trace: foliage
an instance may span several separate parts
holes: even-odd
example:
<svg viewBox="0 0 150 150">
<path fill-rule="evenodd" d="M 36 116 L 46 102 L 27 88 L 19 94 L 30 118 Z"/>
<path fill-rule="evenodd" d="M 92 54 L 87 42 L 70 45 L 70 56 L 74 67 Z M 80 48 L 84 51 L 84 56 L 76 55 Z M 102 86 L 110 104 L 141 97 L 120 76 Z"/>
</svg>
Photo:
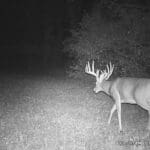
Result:
<svg viewBox="0 0 150 150">
<path fill-rule="evenodd" d="M 70 65 L 69 74 L 71 76 L 78 77 L 82 77 L 84 72 L 85 63 L 89 60 L 95 60 L 98 68 L 104 69 L 107 63 L 112 62 L 115 66 L 115 70 L 113 74 L 115 76 L 129 76 L 140 77 L 147 76 L 147 72 L 146 69 L 148 68 L 149 50 L 148 52 L 149 47 L 148 42 L 150 38 L 150 23 L 148 19 L 149 18 L 149 14 L 137 9 L 123 8 L 122 9 L 119 5 L 115 5 L 113 9 L 108 9 L 109 13 L 104 11 L 104 7 L 101 6 L 103 5 L 99 5 L 94 8 L 91 14 L 85 14 L 82 19 L 81 23 L 80 23 L 78 28 L 71 30 L 72 36 L 65 40 L 64 45 L 64 51 L 69 53 L 74 59 L 73 64 Z"/>
</svg>

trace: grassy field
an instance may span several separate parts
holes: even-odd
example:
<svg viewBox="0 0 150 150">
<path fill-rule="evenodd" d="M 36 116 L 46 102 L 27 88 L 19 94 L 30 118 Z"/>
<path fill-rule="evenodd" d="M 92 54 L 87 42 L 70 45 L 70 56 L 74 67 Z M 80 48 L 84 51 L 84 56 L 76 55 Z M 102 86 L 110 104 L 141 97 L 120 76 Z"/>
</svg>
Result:
<svg viewBox="0 0 150 150">
<path fill-rule="evenodd" d="M 113 102 L 109 97 L 102 93 L 94 94 L 92 90 L 94 86 L 94 81 L 88 83 L 79 80 L 69 79 L 65 77 L 45 76 L 31 76 L 11 75 L 9 76 L 1 76 L 0 81 L 0 150 L 115 150 L 141 150 L 150 148 L 150 143 L 149 136 L 145 136 L 146 132 L 145 129 L 148 117 L 147 112 L 137 106 L 124 104 L 122 107 L 122 121 L 124 132 L 119 134 L 118 130 L 118 121 L 116 113 L 113 116 L 110 126 L 107 125 L 108 116 L 113 103 Z"/>
</svg>

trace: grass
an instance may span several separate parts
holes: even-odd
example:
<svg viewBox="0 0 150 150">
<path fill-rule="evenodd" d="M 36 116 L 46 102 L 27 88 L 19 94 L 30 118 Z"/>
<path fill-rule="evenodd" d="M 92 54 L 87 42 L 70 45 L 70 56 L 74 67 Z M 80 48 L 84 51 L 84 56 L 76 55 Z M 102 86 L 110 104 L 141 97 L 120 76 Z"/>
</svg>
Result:
<svg viewBox="0 0 150 150">
<path fill-rule="evenodd" d="M 123 105 L 122 110 L 122 121 L 124 132 L 119 134 L 118 129 L 118 121 L 116 113 L 113 116 L 110 126 L 107 125 L 107 121 L 110 110 L 114 102 L 109 97 L 102 93 L 96 95 L 92 92 L 95 82 L 87 83 L 83 81 L 51 76 L 19 76 L 15 75 L 13 76 L 4 76 L 0 78 L 0 149 L 3 150 L 104 150 L 102 149 L 110 150 L 114 149 L 119 150 L 124 150 L 129 149 L 134 150 L 149 149 L 150 145 L 149 136 L 145 136 L 145 129 L 148 117 L 147 112 L 135 105 Z"/>
</svg>

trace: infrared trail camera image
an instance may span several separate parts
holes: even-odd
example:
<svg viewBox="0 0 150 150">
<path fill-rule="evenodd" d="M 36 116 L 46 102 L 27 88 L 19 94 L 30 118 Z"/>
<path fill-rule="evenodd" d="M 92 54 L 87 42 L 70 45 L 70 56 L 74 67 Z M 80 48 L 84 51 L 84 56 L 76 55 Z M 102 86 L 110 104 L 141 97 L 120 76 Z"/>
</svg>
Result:
<svg viewBox="0 0 150 150">
<path fill-rule="evenodd" d="M 128 149 L 133 150 L 143 150 L 150 149 L 150 18 L 150 4 L 149 0 L 91 0 L 60 0 L 43 1 L 36 0 L 24 1 L 17 1 L 13 0 L 10 2 L 5 1 L 1 2 L 0 47 L 0 150 L 106 150 L 124 150 Z"/>
</svg>

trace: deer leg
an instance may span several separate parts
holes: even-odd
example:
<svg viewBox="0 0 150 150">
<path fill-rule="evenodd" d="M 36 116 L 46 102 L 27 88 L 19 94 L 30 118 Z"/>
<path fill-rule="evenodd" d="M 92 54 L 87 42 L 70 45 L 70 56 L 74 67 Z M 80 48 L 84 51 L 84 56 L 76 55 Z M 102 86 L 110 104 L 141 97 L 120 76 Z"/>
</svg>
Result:
<svg viewBox="0 0 150 150">
<path fill-rule="evenodd" d="M 120 96 L 118 92 L 114 92 L 113 95 L 113 97 L 115 101 L 117 111 L 119 124 L 119 132 L 122 132 L 122 127 L 121 114 L 121 101 Z"/>
<path fill-rule="evenodd" d="M 117 105 L 117 111 L 118 115 L 119 127 L 119 131 L 122 132 L 122 128 L 121 115 L 121 107 L 120 98 L 119 100 L 116 105 Z"/>
<path fill-rule="evenodd" d="M 114 104 L 111 110 L 108 121 L 108 124 L 110 124 L 111 120 L 113 114 L 116 109 L 116 104 Z"/>
<path fill-rule="evenodd" d="M 121 101 L 119 93 L 115 92 L 113 93 L 113 97 L 115 101 L 115 103 L 112 108 L 110 114 L 108 121 L 108 124 L 110 124 L 111 119 L 112 115 L 117 108 L 118 119 L 119 123 L 119 132 L 122 132 L 122 128 L 121 117 Z"/>
</svg>

